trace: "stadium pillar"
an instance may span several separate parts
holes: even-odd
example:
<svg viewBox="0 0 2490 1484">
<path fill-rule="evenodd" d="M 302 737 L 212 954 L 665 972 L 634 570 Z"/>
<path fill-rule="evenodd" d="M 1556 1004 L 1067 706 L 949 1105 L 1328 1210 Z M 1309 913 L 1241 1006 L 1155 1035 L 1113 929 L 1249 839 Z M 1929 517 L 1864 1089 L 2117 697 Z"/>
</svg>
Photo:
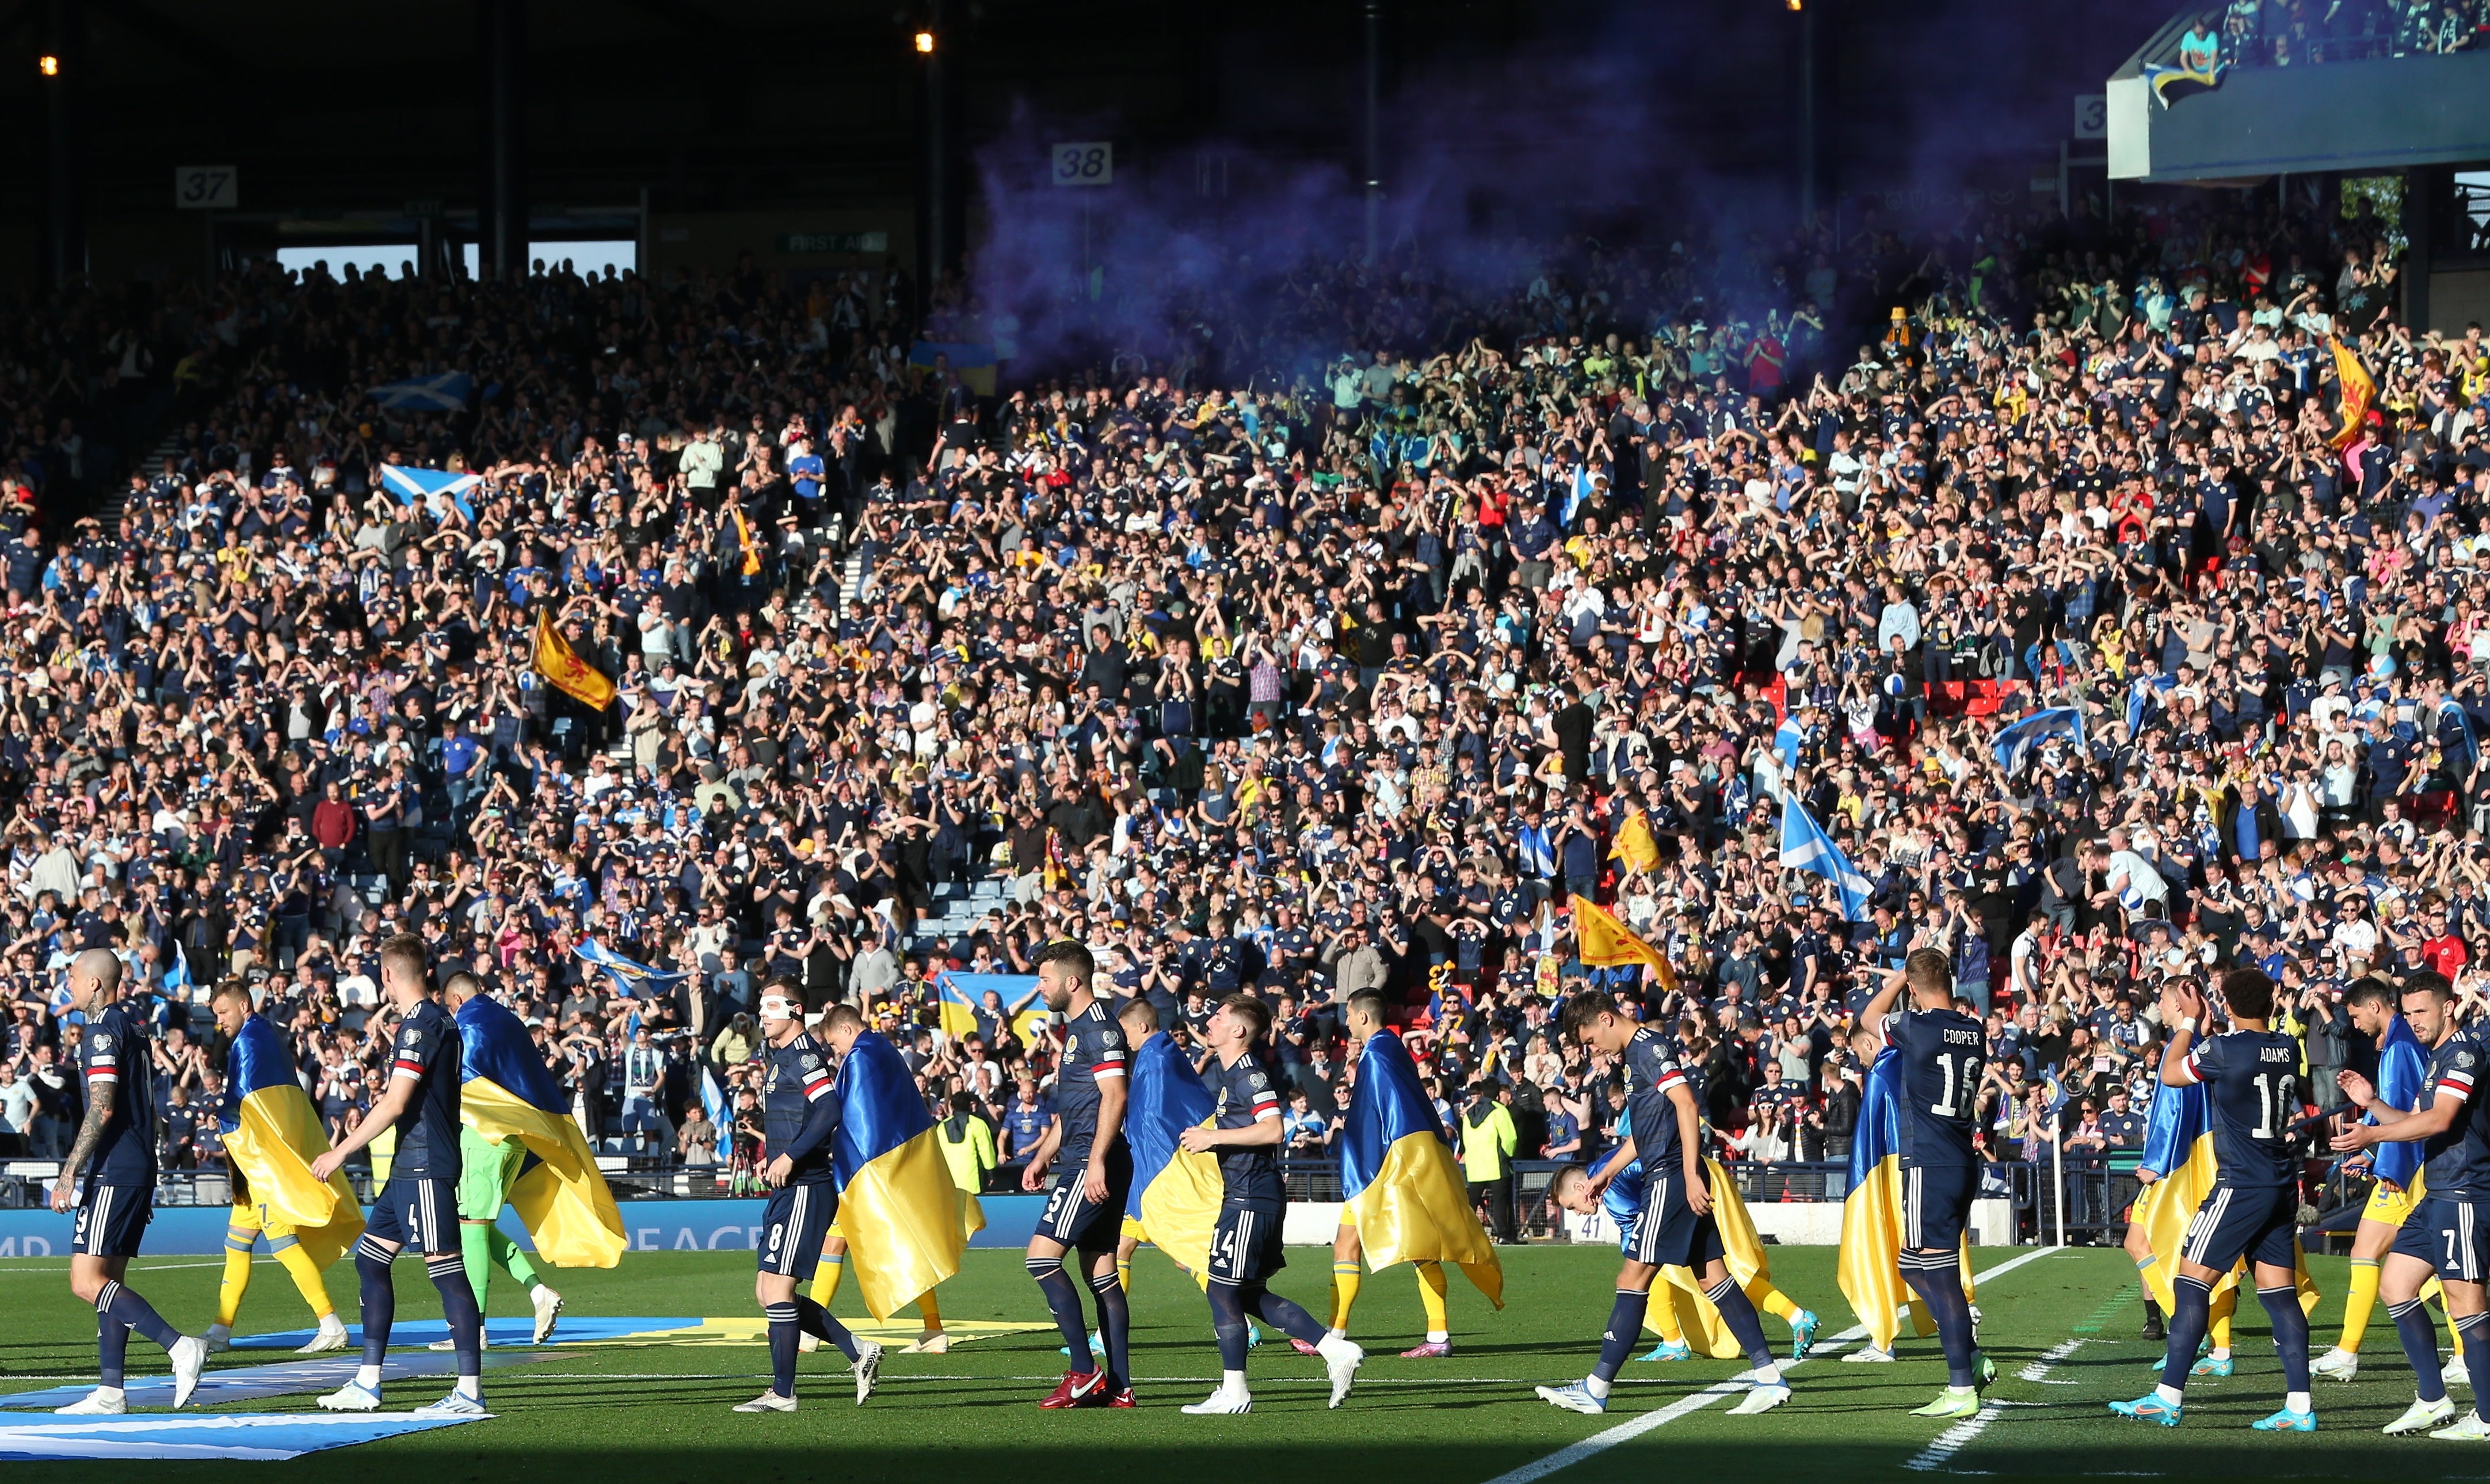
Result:
<svg viewBox="0 0 2490 1484">
<path fill-rule="evenodd" d="M 486 152 L 478 215 L 479 265 L 502 282 L 526 274 L 529 249 L 529 212 L 525 180 L 524 96 L 525 0 L 478 0 L 478 48 L 483 66 L 485 113 L 483 135 Z"/>
<path fill-rule="evenodd" d="M 1383 30 L 1382 0 L 1364 0 L 1364 146 L 1365 258 L 1371 264 L 1380 253 L 1382 184 L 1382 123 Z"/>
<path fill-rule="evenodd" d="M 47 0 L 37 78 L 43 91 L 45 126 L 44 225 L 39 263 L 43 288 L 58 290 L 83 278 L 88 265 L 84 222 L 84 139 L 78 101 L 87 58 L 84 0 Z"/>
<path fill-rule="evenodd" d="M 923 9 L 924 26 L 912 39 L 920 68 L 920 179 L 918 196 L 917 294 L 920 309 L 930 306 L 939 279 L 961 262 L 963 201 L 958 170 L 959 104 L 956 87 L 961 32 L 951 25 L 953 7 L 947 0 L 929 0 Z"/>
<path fill-rule="evenodd" d="M 1815 36 L 1816 13 L 1822 0 L 1801 0 L 1797 10 L 1799 25 L 1798 109 L 1799 146 L 1798 150 L 1800 212 L 1803 225 L 1813 222 L 1818 193 L 1817 65 Z"/>
<path fill-rule="evenodd" d="M 2403 271 L 2404 304 L 2402 307 L 2404 322 L 2417 336 L 2430 330 L 2430 292 L 2437 235 L 2438 191 L 2449 173 L 2442 168 L 2424 166 L 2406 169 L 2403 179 L 2402 222 L 2407 241 Z"/>
</svg>

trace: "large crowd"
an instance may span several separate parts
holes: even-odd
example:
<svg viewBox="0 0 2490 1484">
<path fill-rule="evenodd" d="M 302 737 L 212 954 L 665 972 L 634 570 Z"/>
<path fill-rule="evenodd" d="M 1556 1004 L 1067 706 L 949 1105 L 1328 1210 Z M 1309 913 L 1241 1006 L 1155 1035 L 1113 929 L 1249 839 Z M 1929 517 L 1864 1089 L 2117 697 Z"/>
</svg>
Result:
<svg viewBox="0 0 2490 1484">
<path fill-rule="evenodd" d="M 897 272 L 577 276 L 557 266 L 505 285 L 276 271 L 145 304 L 100 293 L 15 319 L 5 390 L 20 436 L 3 477 L 7 1042 L 0 1050 L 0 1138 L 38 1159 L 65 1149 L 80 1097 L 49 991 L 75 950 L 121 948 L 160 1018 L 168 1166 L 214 1168 L 221 1071 L 200 1005 L 221 976 L 259 984 L 333 1129 L 351 1129 L 379 1091 L 378 944 L 409 930 L 520 1009 L 593 1135 L 653 1165 L 734 1163 L 760 985 L 792 978 L 810 1007 L 851 999 L 893 1034 L 944 1112 L 965 1092 L 1010 1162 L 1044 1130 L 1053 1040 L 993 1006 L 953 1035 L 937 1006 L 941 973 L 1022 973 L 1048 940 L 1086 940 L 1113 984 L 1190 1030 L 1239 988 L 1272 1002 L 1295 1154 L 1320 1155 L 1348 1098 L 1336 1004 L 1370 985 L 1397 1000 L 1445 1112 L 1505 1104 L 1520 1156 L 1586 1157 L 1614 1136 L 1615 1068 L 1552 1033 L 1554 998 L 1588 980 L 1636 1003 L 1694 1068 L 1721 1153 L 1752 1162 L 1843 1157 L 1860 1099 L 1844 1020 L 1914 947 L 1939 946 L 1993 1033 L 1982 1120 L 1998 1162 L 2140 1143 L 2163 980 L 2255 962 L 2280 980 L 2321 1098 L 2369 1053 L 2340 1005 L 2352 980 L 2435 967 L 2480 1008 L 2489 948 L 2490 346 L 2400 321 L 2394 228 L 2366 209 L 2284 216 L 2269 196 L 2173 195 L 2100 216 L 2002 211 L 1951 224 L 1620 247 L 1567 240 L 1505 283 L 1436 272 L 1417 247 L 1383 264 L 1312 263 L 1182 311 L 1223 329 L 1171 363 L 1019 379 L 998 397 L 909 362 L 913 287 Z M 85 519 L 55 410 L 128 373 L 176 396 L 183 451 Z M 1782 809 L 1820 821 L 1870 886 L 1852 920 L 1832 883 L 1780 865 Z M 1674 975 L 1579 962 L 1573 898 L 1601 902 L 1674 964 Z M 545 684 L 531 661 L 540 613 L 620 691 L 600 712 Z M 2375 375 L 2375 408 L 2341 448 L 2335 340 Z M 385 464 L 478 475 L 470 489 L 410 501 L 381 480 Z M 472 402 L 429 411 L 372 388 L 465 375 Z M 2071 708 L 2080 725 L 2001 753 L 2000 731 L 2037 708 Z M 972 279 L 933 296 L 950 335 L 982 313 Z M 587 944 L 657 972 L 616 976 L 580 953 Z M 1338 351 L 1317 372 L 1276 358 L 1317 341 Z"/>
</svg>

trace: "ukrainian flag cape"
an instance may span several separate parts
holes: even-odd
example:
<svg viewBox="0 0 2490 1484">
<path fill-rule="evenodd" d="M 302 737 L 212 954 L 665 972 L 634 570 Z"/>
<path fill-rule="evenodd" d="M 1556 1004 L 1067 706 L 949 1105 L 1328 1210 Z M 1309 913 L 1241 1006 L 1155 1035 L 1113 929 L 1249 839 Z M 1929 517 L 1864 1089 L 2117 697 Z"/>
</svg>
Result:
<svg viewBox="0 0 2490 1484">
<path fill-rule="evenodd" d="M 839 1225 L 849 1243 L 849 1266 L 869 1311 L 880 1321 L 914 1301 L 959 1270 L 969 1233 L 967 1198 L 953 1180 L 931 1117 L 905 1062 L 887 1039 L 876 1033 L 862 1033 L 843 1058 L 830 1094 L 839 1100 L 840 1123 L 832 1141 L 834 1173 L 840 1186 Z"/>
<path fill-rule="evenodd" d="M 2418 1111 L 2427 1082 L 2428 1058 L 2406 1021 L 2399 1014 L 2391 1019 L 2379 1058 L 2375 1084 L 2378 1096 L 2388 1105 L 2406 1112 Z M 2372 1149 L 2372 1168 L 2377 1178 L 2390 1182 L 2415 1195 L 2423 1161 L 2422 1144 L 2417 1140 L 2379 1144 Z M 2363 1115 L 2363 1121 L 2376 1122 L 2374 1114 Z"/>
<path fill-rule="evenodd" d="M 1502 1274 L 1494 1249 L 1468 1199 L 1465 1178 L 1410 1054 L 1396 1033 L 1379 1030 L 1363 1046 L 1341 1141 L 1341 1167 L 1345 1203 L 1344 1220 L 1356 1226 L 1367 1266 L 1377 1270 L 1404 1261 L 1457 1263 L 1489 1298 L 1501 1308 Z"/>
<path fill-rule="evenodd" d="M 364 1225 L 360 1206 L 342 1169 L 324 1183 L 311 1177 L 310 1162 L 331 1148 L 319 1116 L 297 1078 L 295 1062 L 280 1032 L 256 1012 L 246 1019 L 227 1055 L 227 1089 L 219 1119 L 227 1157 L 247 1181 L 251 1196 L 266 1208 L 267 1222 L 288 1227 L 317 1266 L 325 1268 L 359 1239 Z"/>
<path fill-rule="evenodd" d="M 2143 1225 L 2157 1262 L 2141 1270 L 2144 1281 L 2165 1313 L 2176 1312 L 2173 1285 L 2189 1222 L 2215 1183 L 2217 1172 L 2211 1103 L 2201 1084 L 2179 1087 L 2157 1084 L 2139 1168 L 2162 1174 L 2133 1202 L 2130 1220 Z M 2306 1267 L 2305 1256 L 2295 1243 L 2295 1266 L 2300 1299 L 2304 1312 L 2314 1309 L 2319 1295 Z M 2216 1301 L 2237 1287 L 2244 1264 L 2234 1264 L 2232 1270 L 2221 1274 L 2212 1290 Z"/>
<path fill-rule="evenodd" d="M 1168 1034 L 1153 1034 L 1134 1052 L 1124 1128 L 1134 1166 L 1125 1214 L 1141 1223 L 1148 1239 L 1189 1273 L 1206 1272 L 1209 1247 L 1224 1194 L 1224 1182 L 1214 1153 L 1183 1150 L 1177 1141 L 1183 1129 L 1204 1123 L 1214 1116 L 1214 1101 L 1194 1067 Z"/>
<path fill-rule="evenodd" d="M 1890 1352 L 1898 1329 L 1900 1310 L 1914 1299 L 1900 1276 L 1902 1204 L 1898 1159 L 1901 1070 L 1898 1053 L 1890 1048 L 1879 1054 L 1867 1072 L 1849 1157 L 1849 1191 L 1845 1198 L 1836 1281 L 1876 1348 Z"/>
<path fill-rule="evenodd" d="M 480 1137 L 497 1144 L 519 1140 L 534 1159 L 511 1185 L 507 1199 L 532 1237 L 537 1254 L 558 1266 L 614 1267 L 629 1243 L 616 1203 L 561 1090 L 536 1049 L 526 1026 L 510 1010 L 481 994 L 461 1004 L 455 1016 L 462 1042 L 461 1120 Z"/>
</svg>

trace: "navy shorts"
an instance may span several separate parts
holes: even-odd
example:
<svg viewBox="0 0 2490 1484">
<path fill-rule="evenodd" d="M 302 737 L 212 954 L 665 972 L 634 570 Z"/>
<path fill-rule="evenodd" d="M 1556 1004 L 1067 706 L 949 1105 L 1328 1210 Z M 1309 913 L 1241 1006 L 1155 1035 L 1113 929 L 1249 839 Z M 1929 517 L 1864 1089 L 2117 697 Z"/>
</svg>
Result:
<svg viewBox="0 0 2490 1484">
<path fill-rule="evenodd" d="M 2480 1228 L 2474 1200 L 2459 1196 L 2444 1197 L 2429 1191 L 2398 1230 L 2390 1251 L 2428 1263 L 2443 1280 L 2481 1283 L 2485 1269 Z"/>
<path fill-rule="evenodd" d="M 1714 1216 L 1695 1213 L 1686 1201 L 1683 1175 L 1663 1178 L 1648 1178 L 1643 1203 L 1625 1234 L 1624 1251 L 1633 1261 L 1660 1266 L 1683 1266 L 1695 1270 L 1697 1276 L 1710 1261 L 1724 1257 L 1724 1249 Z"/>
<path fill-rule="evenodd" d="M 1900 1171 L 1903 1202 L 1901 1245 L 1905 1249 L 1955 1249 L 1960 1246 L 1979 1183 L 1979 1170 L 1969 1166 L 1904 1166 Z"/>
<path fill-rule="evenodd" d="M 365 1232 L 371 1238 L 421 1253 L 440 1254 L 461 1251 L 456 1179 L 392 1176 L 375 1199 L 367 1218 Z"/>
<path fill-rule="evenodd" d="M 1034 1233 L 1073 1249 L 1112 1250 L 1118 1242 L 1133 1173 L 1129 1149 L 1119 1140 L 1104 1160 L 1108 1188 L 1104 1199 L 1093 1203 L 1086 1194 L 1086 1154 L 1075 1162 L 1058 1164 Z"/>
<path fill-rule="evenodd" d="M 2216 1186 L 2210 1192 L 2187 1226 L 2181 1252 L 2183 1260 L 2225 1273 L 2244 1255 L 2253 1263 L 2290 1269 L 2296 1263 L 2298 1194 L 2293 1186 Z"/>
<path fill-rule="evenodd" d="M 815 1273 L 829 1228 L 836 1219 L 838 1202 L 834 1186 L 825 1182 L 786 1186 L 769 1194 L 757 1266 L 759 1270 L 807 1280 Z"/>
<path fill-rule="evenodd" d="M 72 1253 L 109 1258 L 131 1258 L 139 1254 L 143 1236 L 152 1218 L 153 1185 L 90 1184 L 86 1185 L 78 1208 L 71 1249 Z"/>
<path fill-rule="evenodd" d="M 1251 1206 L 1222 1206 L 1210 1247 L 1207 1276 L 1210 1281 L 1233 1284 L 1266 1281 L 1286 1266 L 1283 1242 L 1285 1205 L 1275 1203 Z"/>
</svg>

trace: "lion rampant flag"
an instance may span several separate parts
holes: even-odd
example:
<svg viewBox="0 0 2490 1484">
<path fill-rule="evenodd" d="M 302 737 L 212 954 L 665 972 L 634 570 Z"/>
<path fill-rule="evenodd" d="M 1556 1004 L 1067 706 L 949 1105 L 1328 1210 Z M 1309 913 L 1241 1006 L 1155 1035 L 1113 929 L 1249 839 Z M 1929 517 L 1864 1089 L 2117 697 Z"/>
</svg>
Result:
<svg viewBox="0 0 2490 1484">
<path fill-rule="evenodd" d="M 2341 424 L 2330 440 L 2331 447 L 2340 451 L 2358 439 L 2376 393 L 2375 382 L 2355 353 L 2338 338 L 2331 338 L 2331 343 L 2339 389 L 2338 413 Z"/>
<path fill-rule="evenodd" d="M 585 706 L 600 711 L 614 703 L 617 692 L 612 681 L 583 659 L 556 628 L 549 609 L 539 609 L 534 643 L 534 668 L 549 683 Z"/>
</svg>

